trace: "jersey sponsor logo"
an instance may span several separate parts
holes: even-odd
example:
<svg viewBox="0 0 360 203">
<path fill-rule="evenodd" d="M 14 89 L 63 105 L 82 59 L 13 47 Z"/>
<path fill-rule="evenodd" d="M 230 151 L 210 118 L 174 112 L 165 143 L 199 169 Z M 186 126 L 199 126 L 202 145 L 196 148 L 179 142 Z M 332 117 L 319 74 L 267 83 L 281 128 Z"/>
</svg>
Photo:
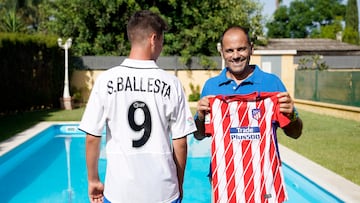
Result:
<svg viewBox="0 0 360 203">
<path fill-rule="evenodd" d="M 118 77 L 114 80 L 109 80 L 107 83 L 107 91 L 110 95 L 117 92 L 129 91 L 132 92 L 151 92 L 159 94 L 170 99 L 171 90 L 171 86 L 164 81 L 154 78 L 132 77 Z"/>
<path fill-rule="evenodd" d="M 266 199 L 270 199 L 272 196 L 270 193 L 269 194 L 265 194 L 264 197 Z"/>
<path fill-rule="evenodd" d="M 195 125 L 194 124 L 194 120 L 192 116 L 191 116 L 187 118 L 187 122 L 189 126 Z"/>
<path fill-rule="evenodd" d="M 258 127 L 234 127 L 230 128 L 230 136 L 232 140 L 259 140 L 260 138 L 260 128 Z"/>
</svg>

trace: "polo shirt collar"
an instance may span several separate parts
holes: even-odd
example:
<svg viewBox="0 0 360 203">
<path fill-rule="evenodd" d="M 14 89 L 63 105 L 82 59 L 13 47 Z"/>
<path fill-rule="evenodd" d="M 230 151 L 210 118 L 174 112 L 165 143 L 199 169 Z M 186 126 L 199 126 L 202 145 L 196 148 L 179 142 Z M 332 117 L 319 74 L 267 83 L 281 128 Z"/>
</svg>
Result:
<svg viewBox="0 0 360 203">
<path fill-rule="evenodd" d="M 120 65 L 129 67 L 144 68 L 158 68 L 158 66 L 154 60 L 139 60 L 126 58 L 122 63 L 122 64 Z"/>
<path fill-rule="evenodd" d="M 254 65 L 254 71 L 252 75 L 243 81 L 240 85 L 245 84 L 249 84 L 260 83 L 262 80 L 262 74 L 260 74 L 261 70 L 260 69 L 257 65 Z M 226 74 L 228 70 L 227 66 L 226 68 L 223 69 L 219 76 L 219 86 L 230 83 L 233 80 L 227 77 Z"/>
<path fill-rule="evenodd" d="M 223 86 L 222 85 L 230 83 L 232 80 L 233 79 L 227 78 L 226 74 L 228 70 L 227 66 L 226 68 L 224 68 L 221 72 L 219 76 L 219 81 L 218 79 L 219 85 L 219 86 Z"/>
</svg>

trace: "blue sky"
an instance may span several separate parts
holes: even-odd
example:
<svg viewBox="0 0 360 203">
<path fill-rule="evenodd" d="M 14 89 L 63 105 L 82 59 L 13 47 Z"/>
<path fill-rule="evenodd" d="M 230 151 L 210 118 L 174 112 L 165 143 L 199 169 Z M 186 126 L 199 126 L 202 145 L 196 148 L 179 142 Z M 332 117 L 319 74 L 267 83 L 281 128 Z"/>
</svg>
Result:
<svg viewBox="0 0 360 203">
<path fill-rule="evenodd" d="M 263 4 L 263 14 L 267 16 L 271 16 L 275 10 L 275 6 L 276 6 L 275 4 L 276 0 L 259 0 L 259 2 Z M 289 4 L 291 0 L 283 0 L 283 4 L 288 5 L 289 5 Z"/>
</svg>

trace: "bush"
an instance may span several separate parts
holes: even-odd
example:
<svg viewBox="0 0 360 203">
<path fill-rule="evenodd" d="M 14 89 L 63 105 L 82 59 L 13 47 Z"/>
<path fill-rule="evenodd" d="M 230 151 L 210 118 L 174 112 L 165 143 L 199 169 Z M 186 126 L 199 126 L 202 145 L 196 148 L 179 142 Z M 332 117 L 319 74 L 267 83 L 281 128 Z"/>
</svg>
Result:
<svg viewBox="0 0 360 203">
<path fill-rule="evenodd" d="M 200 87 L 198 84 L 195 88 L 194 86 L 191 82 L 190 84 L 190 88 L 192 93 L 189 95 L 189 99 L 187 100 L 192 101 L 198 101 L 200 98 Z"/>
<path fill-rule="evenodd" d="M 6 114 L 14 112 L 19 112 L 37 109 L 59 107 L 59 98 L 62 96 L 64 75 L 64 56 L 63 51 L 57 46 L 57 36 L 32 35 L 9 33 L 0 33 L 0 64 L 2 73 L 0 75 L 0 88 L 2 91 L 2 96 L 0 104 L 0 114 Z"/>
</svg>

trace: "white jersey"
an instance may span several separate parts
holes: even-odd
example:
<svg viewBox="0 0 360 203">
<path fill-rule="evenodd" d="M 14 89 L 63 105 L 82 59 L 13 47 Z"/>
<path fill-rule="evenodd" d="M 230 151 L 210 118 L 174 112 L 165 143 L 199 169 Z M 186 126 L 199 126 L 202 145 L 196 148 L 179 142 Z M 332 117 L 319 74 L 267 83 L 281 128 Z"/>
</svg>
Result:
<svg viewBox="0 0 360 203">
<path fill-rule="evenodd" d="M 173 158 L 171 139 L 181 138 L 197 130 L 184 94 L 182 85 L 176 77 L 159 68 L 154 61 L 146 61 L 125 59 L 121 65 L 110 69 L 101 74 L 95 83 L 79 128 L 87 133 L 100 137 L 106 124 L 107 141 L 106 146 L 107 164 L 104 195 L 110 202 L 124 202 L 128 203 L 157 202 L 167 203 L 179 198 L 177 171 Z"/>
</svg>

